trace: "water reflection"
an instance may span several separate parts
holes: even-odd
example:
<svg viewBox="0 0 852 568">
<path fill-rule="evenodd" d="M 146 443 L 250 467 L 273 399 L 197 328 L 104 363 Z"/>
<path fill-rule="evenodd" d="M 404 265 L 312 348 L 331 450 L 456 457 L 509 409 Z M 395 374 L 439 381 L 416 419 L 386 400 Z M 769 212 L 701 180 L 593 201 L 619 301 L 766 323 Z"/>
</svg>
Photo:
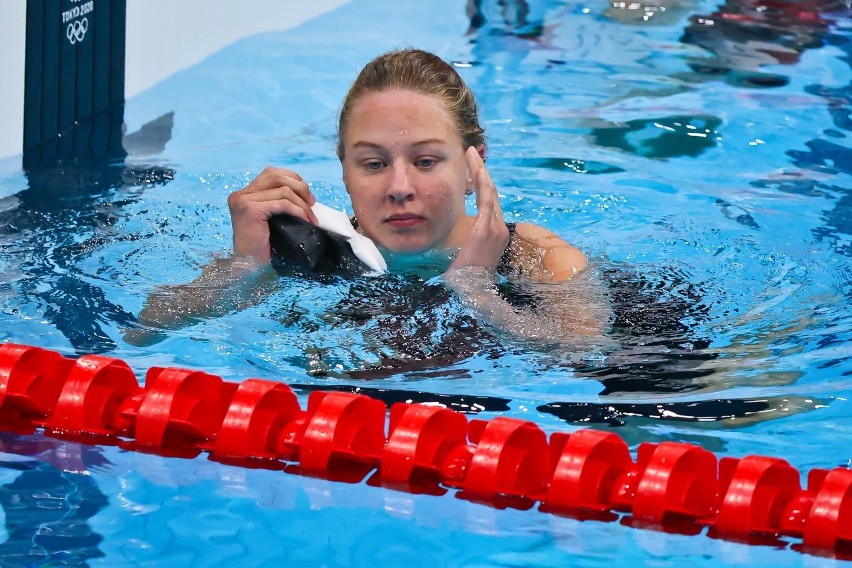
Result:
<svg viewBox="0 0 852 568">
<path fill-rule="evenodd" d="M 330 325 L 354 325 L 363 330 L 367 342 L 378 347 L 380 362 L 367 368 L 346 373 L 353 378 L 375 379 L 402 373 L 422 374 L 446 368 L 475 354 L 485 354 L 490 358 L 499 358 L 505 350 L 490 332 L 486 330 L 469 314 L 459 312 L 450 301 L 452 294 L 443 284 L 421 280 L 410 275 L 397 278 L 382 278 L 375 282 L 360 282 L 350 287 L 347 295 L 330 316 Z"/>
<path fill-rule="evenodd" d="M 545 2 L 530 2 L 526 0 L 499 0 L 492 2 L 485 0 L 468 0 L 466 9 L 470 24 L 469 33 L 474 32 L 482 28 L 488 28 L 490 33 L 502 33 L 515 35 L 521 37 L 539 37 L 544 29 L 541 15 Z"/>
<path fill-rule="evenodd" d="M 791 65 L 797 63 L 805 50 L 823 47 L 823 39 L 829 32 L 834 18 L 849 16 L 849 3 L 844 0 L 820 0 L 805 2 L 790 0 L 768 2 L 761 0 L 730 0 L 723 3 L 711 14 L 693 15 L 681 39 L 682 42 L 700 46 L 709 52 L 708 56 L 689 60 L 689 64 L 698 75 L 708 78 L 722 78 L 732 84 L 749 87 L 773 87 L 786 84 L 789 80 L 786 76 L 760 71 L 761 66 L 776 64 Z"/>
<path fill-rule="evenodd" d="M 766 65 L 796 65 L 806 50 L 832 45 L 844 54 L 837 59 L 852 67 L 852 45 L 847 26 L 837 26 L 848 19 L 852 6 L 848 0 L 816 0 L 805 2 L 786 0 L 767 2 L 760 0 L 727 0 L 712 13 L 692 15 L 681 39 L 683 43 L 700 46 L 707 52 L 706 56 L 689 58 L 688 63 L 694 73 L 674 75 L 679 79 L 694 82 L 720 79 L 739 87 L 754 88 L 776 87 L 789 83 L 789 77 L 761 70 Z M 852 85 L 851 81 L 844 86 L 812 84 L 805 87 L 805 93 L 823 97 L 836 128 L 823 133 L 825 137 L 803 142 L 808 150 L 792 149 L 787 152 L 796 167 L 828 175 L 852 175 L 852 150 L 842 142 L 852 130 Z M 813 231 L 818 241 L 827 242 L 841 255 L 852 256 L 849 238 L 852 233 L 852 193 L 848 187 L 788 174 L 779 179 L 761 179 L 750 182 L 755 187 L 774 187 L 781 191 L 803 195 L 822 193 L 836 198 L 834 208 L 825 212 L 825 225 Z"/>
<path fill-rule="evenodd" d="M 624 24 L 635 25 L 643 25 L 666 26 L 676 24 L 687 14 L 695 10 L 699 2 L 695 0 L 636 0 L 624 1 L 612 0 L 609 7 L 604 13 L 607 17 Z"/>
</svg>

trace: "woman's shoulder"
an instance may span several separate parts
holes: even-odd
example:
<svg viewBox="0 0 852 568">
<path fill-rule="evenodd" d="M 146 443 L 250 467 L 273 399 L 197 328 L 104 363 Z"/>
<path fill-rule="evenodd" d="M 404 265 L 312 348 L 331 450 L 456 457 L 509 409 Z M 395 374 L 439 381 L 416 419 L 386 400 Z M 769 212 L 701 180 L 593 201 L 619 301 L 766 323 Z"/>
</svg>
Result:
<svg viewBox="0 0 852 568">
<path fill-rule="evenodd" d="M 526 247 L 519 247 L 518 254 L 524 256 L 533 254 L 539 258 L 542 266 L 551 276 L 550 281 L 557 282 L 567 280 L 588 266 L 586 256 L 578 249 L 551 231 L 541 226 L 532 223 L 520 222 L 516 224 L 515 231 L 518 236 L 534 245 L 533 250 L 530 250 Z M 516 259 L 520 261 L 531 261 L 536 259 Z"/>
</svg>

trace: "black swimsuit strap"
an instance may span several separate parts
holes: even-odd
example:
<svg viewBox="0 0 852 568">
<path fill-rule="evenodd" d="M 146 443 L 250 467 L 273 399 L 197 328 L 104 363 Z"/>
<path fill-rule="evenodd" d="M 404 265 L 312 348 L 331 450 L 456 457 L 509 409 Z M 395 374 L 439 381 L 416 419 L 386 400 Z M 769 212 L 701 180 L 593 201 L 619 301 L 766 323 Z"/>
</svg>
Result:
<svg viewBox="0 0 852 568">
<path fill-rule="evenodd" d="M 500 263 L 497 269 L 498 272 L 505 273 L 510 271 L 512 265 L 510 252 L 512 247 L 512 242 L 516 234 L 516 223 L 510 222 L 506 222 L 506 225 L 509 231 L 509 241 L 501 257 Z"/>
</svg>

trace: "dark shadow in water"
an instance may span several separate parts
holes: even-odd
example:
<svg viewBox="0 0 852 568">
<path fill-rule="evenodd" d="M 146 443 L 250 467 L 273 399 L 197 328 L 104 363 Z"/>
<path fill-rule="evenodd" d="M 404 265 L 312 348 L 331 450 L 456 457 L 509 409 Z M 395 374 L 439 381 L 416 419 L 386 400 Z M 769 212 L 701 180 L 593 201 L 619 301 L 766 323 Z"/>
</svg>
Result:
<svg viewBox="0 0 852 568">
<path fill-rule="evenodd" d="M 79 273 L 77 263 L 92 251 L 111 243 L 139 239 L 140 235 L 123 235 L 113 229 L 122 208 L 138 200 L 146 188 L 167 183 L 174 178 L 174 170 L 163 167 L 125 164 L 123 149 L 116 154 L 89 160 L 67 160 L 62 163 L 27 170 L 28 188 L 0 201 L 0 243 L 4 244 L 3 255 L 11 258 L 10 264 L 20 272 L 13 282 L 7 283 L 23 301 L 45 306 L 44 317 L 65 336 L 79 354 L 107 352 L 116 345 L 102 327 L 107 322 L 124 327 L 135 323 L 135 316 L 107 299 L 102 289 L 86 281 Z M 151 122 L 132 136 L 133 148 L 161 148 L 171 136 L 171 114 Z"/>
<path fill-rule="evenodd" d="M 292 389 L 298 393 L 307 393 L 315 391 L 330 391 L 363 394 L 382 401 L 389 407 L 396 403 L 425 403 L 443 406 L 467 414 L 477 414 L 481 412 L 503 412 L 509 410 L 510 399 L 499 397 L 476 395 L 463 395 L 447 394 L 408 390 L 369 387 L 347 384 L 291 385 Z"/>
<path fill-rule="evenodd" d="M 104 538 L 89 526 L 88 520 L 107 505 L 108 499 L 98 488 L 93 479 L 87 475 L 64 472 L 44 463 L 15 464 L 26 469 L 12 482 L 0 487 L 0 501 L 5 513 L 5 523 L 9 538 L 0 545 L 0 555 L 4 567 L 16 566 L 27 567 L 36 565 L 75 566 L 85 565 L 86 561 L 105 556 L 97 546 Z"/>
<path fill-rule="evenodd" d="M 694 332 L 707 317 L 710 309 L 705 300 L 706 294 L 683 270 L 671 267 L 656 267 L 652 273 L 641 267 L 611 263 L 601 268 L 614 316 L 609 335 L 620 347 L 610 353 L 605 364 L 583 365 L 565 362 L 566 369 L 581 377 L 596 379 L 604 385 L 602 395 L 627 392 L 678 393 L 702 389 L 709 385 L 696 380 L 713 372 L 699 367 L 718 355 L 707 351 L 710 341 Z M 357 280 L 349 286 L 347 295 L 331 312 L 326 323 L 335 326 L 349 326 L 363 334 L 370 345 L 384 355 L 379 363 L 365 369 L 347 372 L 349 378 L 374 379 L 402 375 L 414 379 L 429 371 L 444 370 L 475 355 L 494 360 L 499 359 L 515 348 L 467 313 L 454 308 L 451 291 L 439 282 L 424 281 L 412 275 L 390 275 L 385 277 Z M 505 285 L 499 288 L 505 299 L 516 307 L 530 309 L 541 302 L 539 297 L 518 287 Z"/>
<path fill-rule="evenodd" d="M 706 116 L 671 116 L 621 121 L 606 128 L 595 128 L 590 131 L 596 145 L 617 148 L 641 156 L 658 159 L 681 157 L 694 157 L 715 146 L 721 119 L 707 114 Z"/>
<path fill-rule="evenodd" d="M 708 348 L 710 341 L 694 331 L 708 317 L 709 307 L 705 300 L 706 293 L 683 270 L 661 267 L 653 273 L 634 267 L 611 263 L 602 270 L 614 316 L 608 335 L 618 343 L 618 348 L 610 352 L 603 363 L 585 364 L 564 362 L 565 369 L 577 377 L 595 379 L 603 385 L 602 396 L 628 392 L 657 393 L 683 393 L 704 389 L 711 386 L 700 379 L 713 374 L 713 369 L 702 368 L 702 364 L 716 358 L 717 354 Z M 386 277 L 365 279 L 351 283 L 347 297 L 338 304 L 328 317 L 327 325 L 352 327 L 383 355 L 380 362 L 367 368 L 347 372 L 352 379 L 376 379 L 402 375 L 412 379 L 428 376 L 428 371 L 441 372 L 476 355 L 496 361 L 515 348 L 471 317 L 453 307 L 451 292 L 442 284 L 423 281 L 413 276 L 394 275 Z M 508 301 L 516 306 L 530 306 L 539 300 L 509 286 L 500 288 Z"/>
<path fill-rule="evenodd" d="M 0 558 L 4 567 L 57 566 L 87 566 L 87 561 L 105 556 L 98 546 L 104 538 L 92 529 L 88 521 L 108 505 L 108 499 L 98 488 L 92 476 L 80 472 L 91 466 L 105 463 L 99 449 L 60 442 L 36 436 L 18 436 L 0 432 L 0 445 L 4 452 L 24 456 L 32 456 L 34 460 L 0 462 L 0 467 L 21 471 L 14 480 L 0 487 L 0 505 L 3 509 L 8 539 L 0 545 Z"/>
<path fill-rule="evenodd" d="M 603 385 L 599 395 L 607 397 L 628 394 L 651 398 L 714 390 L 713 368 L 708 364 L 720 355 L 710 347 L 710 340 L 698 331 L 710 316 L 705 291 L 680 269 L 660 267 L 655 273 L 635 267 L 611 263 L 602 269 L 615 315 L 609 335 L 619 345 L 601 362 L 582 364 L 566 360 L 557 364 L 575 379 L 594 379 Z M 451 293 L 441 284 L 424 283 L 416 278 L 396 275 L 353 284 L 348 297 L 334 309 L 329 325 L 349 326 L 366 336 L 378 352 L 391 353 L 376 365 L 346 373 L 350 379 L 370 379 L 403 376 L 412 382 L 432 374 L 446 379 L 449 371 L 464 374 L 464 362 L 471 357 L 484 355 L 495 360 L 505 356 L 513 347 L 468 316 L 449 310 Z M 697 422 L 706 422 L 758 416 L 766 417 L 786 403 L 785 399 L 728 399 L 640 404 L 608 403 L 591 404 L 554 401 L 537 409 L 571 422 L 620 425 L 628 418 L 668 418 Z M 511 401 L 500 397 L 438 394 L 424 391 L 369 387 L 359 383 L 335 384 L 292 385 L 297 391 L 338 390 L 363 393 L 386 402 L 424 402 L 439 404 L 467 413 L 506 411 Z M 537 300 L 529 297 L 508 297 L 517 306 Z M 512 294 L 511 286 L 503 291 Z"/>
<path fill-rule="evenodd" d="M 695 330 L 708 318 L 710 308 L 705 301 L 706 292 L 690 280 L 690 275 L 681 269 L 670 267 L 661 267 L 652 274 L 624 265 L 613 264 L 603 270 L 613 309 L 614 319 L 609 335 L 618 342 L 619 348 L 610 353 L 604 363 L 577 367 L 574 373 L 579 377 L 592 378 L 601 382 L 604 387 L 600 395 L 611 395 L 625 393 L 685 393 L 708 388 L 710 384 L 701 380 L 714 372 L 701 365 L 719 356 L 709 349 L 710 341 Z"/>
<path fill-rule="evenodd" d="M 505 350 L 488 330 L 484 329 L 473 317 L 453 311 L 450 302 L 452 294 L 443 284 L 424 282 L 419 278 L 401 275 L 384 278 L 362 279 L 352 284 L 346 298 L 337 305 L 328 324 L 356 326 L 362 330 L 370 344 L 380 346 L 381 359 L 379 363 L 366 369 L 348 372 L 348 376 L 357 379 L 377 379 L 402 374 L 418 374 L 423 377 L 436 370 L 445 369 L 474 355 L 486 354 L 487 358 L 496 359 L 503 355 Z"/>
<path fill-rule="evenodd" d="M 638 422 L 642 418 L 656 422 L 665 421 L 697 423 L 709 423 L 723 421 L 737 421 L 730 424 L 741 424 L 743 419 L 760 419 L 770 417 L 774 413 L 781 415 L 789 414 L 791 400 L 783 397 L 769 397 L 753 399 L 722 399 L 681 402 L 649 403 L 617 403 L 553 402 L 538 406 L 538 411 L 554 415 L 567 422 L 589 424 L 607 424 L 611 426 L 623 426 L 629 422 Z M 799 399 L 795 401 L 797 411 L 814 409 L 824 402 L 807 399 L 805 407 L 801 407 Z"/>
</svg>

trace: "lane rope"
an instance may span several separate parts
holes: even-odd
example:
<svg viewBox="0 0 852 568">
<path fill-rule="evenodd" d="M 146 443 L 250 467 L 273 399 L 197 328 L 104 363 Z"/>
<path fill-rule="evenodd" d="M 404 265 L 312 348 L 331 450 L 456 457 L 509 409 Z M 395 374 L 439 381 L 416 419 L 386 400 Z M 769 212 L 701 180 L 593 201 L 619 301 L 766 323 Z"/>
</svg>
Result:
<svg viewBox="0 0 852 568">
<path fill-rule="evenodd" d="M 852 556 L 852 468 L 811 469 L 802 488 L 798 471 L 782 458 L 756 455 L 721 458 L 695 444 L 669 442 L 640 444 L 634 460 L 625 441 L 616 434 L 589 429 L 547 435 L 536 423 L 508 417 L 470 420 L 461 412 L 433 405 L 394 403 L 389 410 L 382 401 L 357 393 L 312 391 L 303 410 L 292 388 L 283 383 L 251 377 L 237 384 L 199 370 L 153 367 L 147 370 L 143 387 L 124 360 L 90 354 L 74 359 L 43 348 L 9 343 L 0 345 L 0 430 L 30 435 L 39 428 L 45 435 L 90 444 L 117 445 L 125 449 L 191 459 L 206 451 L 209 459 L 237 466 L 261 467 L 334 480 L 361 481 L 399 491 L 440 495 L 453 491 L 457 497 L 499 508 L 538 509 L 542 512 L 605 521 L 621 518 L 624 525 L 698 535 L 706 528 L 709 537 L 754 543 L 786 545 L 782 538 L 793 539 L 793 549 L 819 555 Z"/>
</svg>

